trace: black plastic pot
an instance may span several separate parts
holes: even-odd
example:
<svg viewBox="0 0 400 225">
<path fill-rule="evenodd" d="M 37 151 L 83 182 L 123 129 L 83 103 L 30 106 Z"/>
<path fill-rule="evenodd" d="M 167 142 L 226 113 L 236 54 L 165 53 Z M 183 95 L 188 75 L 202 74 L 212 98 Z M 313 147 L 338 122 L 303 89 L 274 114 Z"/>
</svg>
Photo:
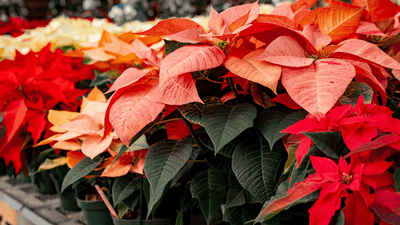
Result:
<svg viewBox="0 0 400 225">
<path fill-rule="evenodd" d="M 78 205 L 82 210 L 84 213 L 86 220 L 87 225 L 108 225 L 113 224 L 113 221 L 110 215 L 110 213 L 107 207 L 103 201 L 102 200 L 92 201 L 84 200 L 77 198 Z"/>
<path fill-rule="evenodd" d="M 160 219 L 146 220 L 142 220 L 141 224 L 144 225 L 174 225 L 175 223 L 176 217 L 172 217 L 174 218 Z M 134 220 L 118 219 L 110 215 L 111 216 L 114 223 L 114 225 L 140 225 L 139 220 Z"/>
<path fill-rule="evenodd" d="M 62 206 L 65 210 L 72 211 L 81 211 L 81 208 L 78 207 L 76 198 L 75 197 L 75 191 L 71 187 L 67 187 L 61 194 L 60 197 L 62 205 Z"/>
</svg>

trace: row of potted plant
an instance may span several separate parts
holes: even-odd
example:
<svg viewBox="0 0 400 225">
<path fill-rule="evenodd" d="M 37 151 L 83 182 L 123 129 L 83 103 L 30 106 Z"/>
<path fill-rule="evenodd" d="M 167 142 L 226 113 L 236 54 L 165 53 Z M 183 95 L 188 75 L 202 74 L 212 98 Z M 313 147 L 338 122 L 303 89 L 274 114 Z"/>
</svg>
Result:
<svg viewBox="0 0 400 225">
<path fill-rule="evenodd" d="M 310 9 L 316 0 L 299 0 L 292 4 L 281 4 L 269 14 L 259 14 L 258 2 L 230 8 L 220 13 L 211 10 L 207 29 L 189 19 L 167 19 L 144 32 L 126 33 L 116 37 L 104 31 L 100 41 L 66 53 L 63 57 L 77 57 L 98 70 L 90 85 L 95 88 L 81 100 L 80 111 L 59 107 L 45 112 L 52 132 L 37 144 L 40 137 L 30 129 L 24 106 L 28 100 L 6 100 L 4 117 L 15 118 L 19 125 L 5 125 L 9 120 L 4 120 L 2 126 L 8 139 L 21 136 L 19 130 L 30 133 L 37 146 L 47 146 L 64 150 L 62 155 L 45 161 L 39 171 L 66 164 L 71 168 L 62 182 L 61 191 L 74 190 L 76 194 L 84 187 L 100 185 L 102 191 L 93 188 L 80 198 L 88 200 L 92 198 L 100 200 L 101 193 L 106 192 L 105 202 L 111 201 L 110 210 L 117 213 L 102 213 L 117 224 L 120 218 L 135 219 L 139 222 L 157 218 L 169 218 L 176 224 L 196 224 L 201 217 L 206 224 L 259 222 L 265 224 L 397 224 L 400 220 L 399 208 L 400 196 L 398 153 L 400 140 L 398 82 L 399 71 L 398 36 L 400 29 L 398 22 L 399 7 L 389 1 L 355 1 L 351 4 L 334 0 L 327 1 L 328 7 Z M 7 88 L 17 70 L 10 70 L 7 81 L 1 81 Z M 25 90 L 24 86 L 15 85 L 17 91 Z M 88 223 L 95 217 L 87 216 Z"/>
</svg>

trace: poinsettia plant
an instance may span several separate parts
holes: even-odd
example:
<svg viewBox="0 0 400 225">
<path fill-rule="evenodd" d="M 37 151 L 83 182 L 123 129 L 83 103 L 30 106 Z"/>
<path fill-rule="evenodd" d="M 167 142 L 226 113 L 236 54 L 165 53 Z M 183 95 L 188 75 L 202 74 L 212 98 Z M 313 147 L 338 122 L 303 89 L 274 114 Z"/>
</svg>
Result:
<svg viewBox="0 0 400 225">
<path fill-rule="evenodd" d="M 12 161 L 16 175 L 25 164 L 24 151 L 28 148 L 36 145 L 41 138 L 44 132 L 49 130 L 47 116 L 49 110 L 54 109 L 61 109 L 75 111 L 80 104 L 79 97 L 90 90 L 88 89 L 76 89 L 75 84 L 83 80 L 94 79 L 93 66 L 82 64 L 82 60 L 64 56 L 62 50 L 58 49 L 52 53 L 50 44 L 37 53 L 32 51 L 25 55 L 21 54 L 17 51 L 15 60 L 4 60 L 0 62 L 1 71 L 0 72 L 0 108 L 2 115 L 2 120 L 1 124 L 2 132 L 0 140 L 0 157 L 4 159 L 7 165 Z"/>
<path fill-rule="evenodd" d="M 400 64 L 383 45 L 378 45 L 360 31 L 365 24 L 396 20 L 397 7 L 388 1 L 353 1 L 352 5 L 330 0 L 327 7 L 310 9 L 317 0 L 300 0 L 290 5 L 285 3 L 277 7 L 269 15 L 259 14 L 258 2 L 230 8 L 220 13 L 211 9 L 207 29 L 191 20 L 174 18 L 162 21 L 147 31 L 135 33 L 139 37 L 162 37 L 165 43 L 164 54 L 160 55 L 148 46 L 141 52 L 133 50 L 147 66 L 125 69 L 107 92 L 113 93 L 106 106 L 103 133 L 97 137 L 98 143 L 103 143 L 114 133 L 123 143 L 106 164 L 121 177 L 115 184 L 114 204 L 118 206 L 120 215 L 137 205 L 139 192 L 145 192 L 146 218 L 153 218 L 166 193 L 175 188 L 180 190 L 180 208 L 176 215 L 176 223 L 181 224 L 188 219 L 187 214 L 201 214 L 207 224 L 219 218 L 231 224 L 244 224 L 249 221 L 265 223 L 296 224 L 304 222 L 312 224 L 395 224 L 400 218 L 399 209 L 400 195 L 398 162 L 400 137 L 397 94 L 392 82 L 399 77 Z M 122 177 L 134 165 L 139 165 L 138 156 L 126 155 L 139 153 L 135 146 L 144 141 L 150 148 L 144 157 L 143 175 Z M 78 164 L 88 172 L 100 165 L 101 157 Z M 384 8 L 392 7 L 389 14 L 383 13 Z M 98 154 L 98 150 L 93 146 L 89 151 Z M 396 39 L 391 39 L 390 47 L 396 45 Z"/>
</svg>

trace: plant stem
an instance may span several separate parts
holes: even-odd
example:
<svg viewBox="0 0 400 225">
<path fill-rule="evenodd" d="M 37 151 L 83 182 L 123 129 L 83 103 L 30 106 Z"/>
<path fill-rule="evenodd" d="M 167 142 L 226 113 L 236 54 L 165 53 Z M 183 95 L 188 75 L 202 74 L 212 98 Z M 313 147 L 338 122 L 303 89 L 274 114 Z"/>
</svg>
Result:
<svg viewBox="0 0 400 225">
<path fill-rule="evenodd" d="M 142 191 L 143 187 L 143 182 L 142 182 L 140 190 L 140 194 L 139 205 L 139 225 L 143 224 L 142 223 L 142 211 L 143 207 L 142 206 L 143 190 Z"/>
<path fill-rule="evenodd" d="M 203 76 L 207 81 L 218 84 L 226 84 L 228 83 L 216 81 L 212 80 L 205 76 Z"/>
<path fill-rule="evenodd" d="M 183 117 L 182 118 L 189 130 L 193 139 L 194 139 L 197 145 L 200 150 L 200 151 L 204 153 L 205 152 L 196 136 L 192 127 L 190 123 Z"/>
<path fill-rule="evenodd" d="M 180 120 L 182 120 L 182 118 L 171 118 L 173 119 L 164 120 L 157 122 L 154 123 L 154 125 L 158 125 L 161 124 L 175 121 Z"/>
<path fill-rule="evenodd" d="M 236 99 L 238 96 L 239 96 L 237 91 L 234 85 L 233 81 L 231 77 L 227 78 L 226 78 L 228 82 L 228 84 L 233 92 L 235 96 Z"/>
</svg>

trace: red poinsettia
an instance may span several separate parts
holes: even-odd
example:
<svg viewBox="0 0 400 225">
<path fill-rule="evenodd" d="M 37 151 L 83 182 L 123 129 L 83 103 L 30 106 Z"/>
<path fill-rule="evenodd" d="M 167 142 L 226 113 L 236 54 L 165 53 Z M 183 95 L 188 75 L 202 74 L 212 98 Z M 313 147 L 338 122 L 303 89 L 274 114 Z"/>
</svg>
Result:
<svg viewBox="0 0 400 225">
<path fill-rule="evenodd" d="M 375 193 L 382 190 L 386 190 L 390 194 L 393 190 L 394 185 L 393 176 L 387 170 L 393 163 L 381 160 L 368 163 L 362 163 L 354 158 L 352 158 L 350 164 L 341 157 L 338 163 L 326 157 L 317 157 L 311 156 L 311 163 L 316 172 L 308 177 L 302 182 L 297 183 L 294 187 L 287 191 L 288 195 L 282 198 L 273 201 L 260 213 L 259 217 L 266 215 L 273 212 L 278 212 L 286 206 L 311 193 L 320 190 L 318 199 L 309 210 L 310 216 L 310 225 L 317 225 L 329 224 L 336 211 L 341 209 L 342 198 L 346 198 L 345 205 L 342 209 L 343 214 L 347 224 L 369 224 L 373 225 L 375 220 L 372 207 L 376 204 L 376 199 L 381 200 L 381 197 L 375 198 Z M 397 202 L 400 195 L 394 197 Z"/>
<path fill-rule="evenodd" d="M 94 77 L 92 66 L 85 65 L 81 64 L 81 60 L 63 56 L 61 49 L 51 53 L 49 44 L 39 52 L 29 52 L 26 56 L 17 52 L 15 60 L 4 60 L 0 62 L 0 97 L 0 109 L 3 114 L 3 118 L 2 125 L 5 129 L 5 133 L 0 140 L 0 157 L 3 157 L 7 165 L 12 160 L 17 174 L 21 166 L 20 157 L 21 150 L 32 138 L 35 145 L 37 143 L 46 127 L 47 123 L 46 115 L 48 110 L 57 107 L 75 112 L 80 103 L 77 98 L 89 90 L 80 90 L 75 88 L 75 83 L 82 80 Z"/>
<path fill-rule="evenodd" d="M 26 28 L 27 29 L 32 29 L 38 27 L 45 27 L 51 21 L 49 20 L 34 20 L 30 21 L 19 17 L 9 17 L 8 22 L 4 22 L 0 21 L 0 35 L 7 34 L 9 34 L 13 36 L 13 37 L 17 37 L 23 34 Z"/>
<path fill-rule="evenodd" d="M 360 146 L 369 142 L 374 138 L 378 137 L 380 133 L 389 133 L 397 135 L 400 135 L 400 120 L 396 119 L 392 117 L 393 112 L 387 107 L 374 104 L 365 104 L 363 96 L 361 94 L 356 105 L 352 108 L 350 104 L 332 109 L 324 117 L 315 117 L 311 116 L 292 125 L 281 132 L 299 135 L 302 137 L 300 141 L 299 147 L 296 152 L 296 155 L 299 165 L 303 157 L 308 151 L 312 143 L 311 139 L 301 134 L 303 132 L 314 132 L 339 131 L 342 133 L 343 139 L 347 147 L 351 150 L 353 150 Z"/>
</svg>

